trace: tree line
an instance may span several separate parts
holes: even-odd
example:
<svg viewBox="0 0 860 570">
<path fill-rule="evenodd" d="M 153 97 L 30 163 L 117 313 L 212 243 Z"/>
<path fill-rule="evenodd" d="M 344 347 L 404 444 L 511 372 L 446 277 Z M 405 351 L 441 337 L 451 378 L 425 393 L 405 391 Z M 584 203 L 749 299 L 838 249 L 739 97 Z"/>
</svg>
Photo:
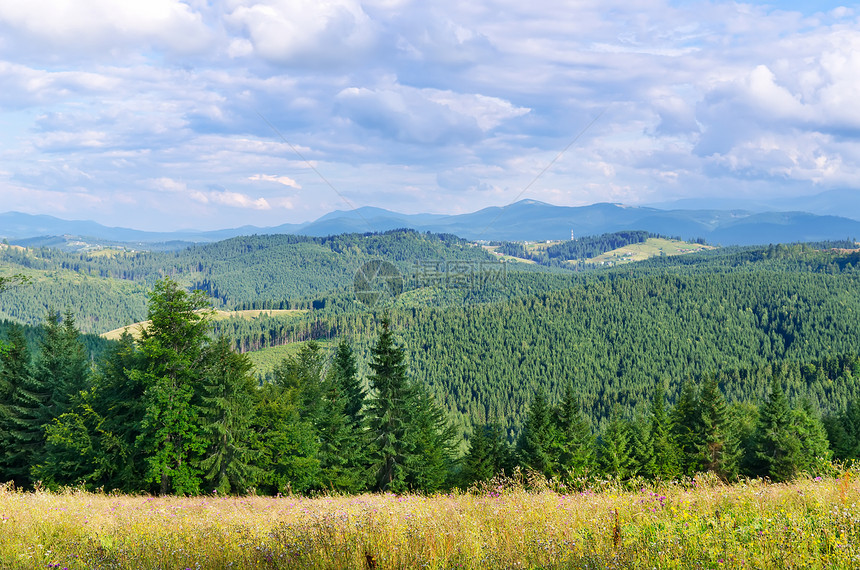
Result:
<svg viewBox="0 0 860 570">
<path fill-rule="evenodd" d="M 408 377 L 403 348 L 396 341 L 387 319 L 383 318 L 372 354 L 366 389 L 358 376 L 355 356 L 346 340 L 340 343 L 330 363 L 314 342 L 278 366 L 271 381 L 259 386 L 247 356 L 233 351 L 226 337 L 212 338 L 205 294 L 187 291 L 168 278 L 158 281 L 150 297 L 148 316 L 151 322 L 136 342 L 129 334 L 107 349 L 98 365 L 92 368 L 72 314 L 49 314 L 34 356 L 20 326 L 8 328 L 0 360 L 0 477 L 20 487 L 79 485 L 96 488 L 168 494 L 231 493 L 339 492 L 437 490 L 447 483 L 454 457 L 453 434 L 442 411 L 427 391 Z"/>
<path fill-rule="evenodd" d="M 818 475 L 835 473 L 832 459 L 860 460 L 855 422 L 859 408 L 855 403 L 844 413 L 827 416 L 827 427 L 807 400 L 792 407 L 782 387 L 782 378 L 774 375 L 766 401 L 760 406 L 747 402 L 728 403 L 721 389 L 718 375 L 708 375 L 698 384 L 686 382 L 674 407 L 669 405 L 662 387 L 658 387 L 647 412 L 624 418 L 620 406 L 615 402 L 607 424 L 598 434 L 594 432 L 588 417 L 583 412 L 572 385 L 568 386 L 558 405 L 550 406 L 543 391 L 538 391 L 532 402 L 524 427 L 515 445 L 510 446 L 498 424 L 493 423 L 477 426 L 464 461 L 463 478 L 468 483 L 488 480 L 517 466 L 567 483 L 582 483 L 597 477 L 660 479 L 666 481 L 710 471 L 723 480 L 732 481 L 744 476 L 786 481 L 803 474 Z"/>
<path fill-rule="evenodd" d="M 94 368 L 72 314 L 49 314 L 32 355 L 22 327 L 8 327 L 0 355 L 0 478 L 21 487 L 83 485 L 88 488 L 169 494 L 250 493 L 402 491 L 435 491 L 456 485 L 466 486 L 518 468 L 571 482 L 596 477 L 673 479 L 709 470 L 728 480 L 744 475 L 786 480 L 803 473 L 827 473 L 831 459 L 854 460 L 860 453 L 860 406 L 855 398 L 823 419 L 809 400 L 789 398 L 784 389 L 799 383 L 792 365 L 767 364 L 767 371 L 739 370 L 708 373 L 697 382 L 686 380 L 676 398 L 669 398 L 660 382 L 648 407 L 626 413 L 616 398 L 603 422 L 595 422 L 583 405 L 578 387 L 569 381 L 555 406 L 540 387 L 531 401 L 516 439 L 497 422 L 476 421 L 459 458 L 457 429 L 426 385 L 410 377 L 406 347 L 398 343 L 388 316 L 381 317 L 363 380 L 352 344 L 341 339 L 330 359 L 315 342 L 307 342 L 295 356 L 285 359 L 266 382 L 256 380 L 247 356 L 233 350 L 227 337 L 212 337 L 205 295 L 164 278 L 151 293 L 148 314 L 151 324 L 136 342 L 129 334 L 107 348 Z M 768 376 L 769 391 L 760 407 L 747 400 L 728 401 L 725 392 L 739 377 Z M 803 379 L 834 369 L 851 379 L 860 371 L 860 357 L 840 357 L 801 367 Z"/>
</svg>

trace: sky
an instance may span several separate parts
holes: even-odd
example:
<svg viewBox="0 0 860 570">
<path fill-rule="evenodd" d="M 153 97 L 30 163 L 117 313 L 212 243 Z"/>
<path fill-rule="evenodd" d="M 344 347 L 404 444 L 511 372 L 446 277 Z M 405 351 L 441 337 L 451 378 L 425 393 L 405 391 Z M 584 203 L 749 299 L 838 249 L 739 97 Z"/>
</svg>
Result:
<svg viewBox="0 0 860 570">
<path fill-rule="evenodd" d="M 252 225 L 263 227 L 312 220 L 330 211 L 371 205 L 406 213 L 464 213 L 528 198 L 571 207 L 607 201 L 638 205 L 701 197 L 782 198 L 857 186 L 860 163 L 860 4 L 824 1 L 742 2 L 679 0 L 469 0 L 127 0 L 0 0 L 0 211 L 18 211 L 148 230 L 211 229 Z"/>
</svg>

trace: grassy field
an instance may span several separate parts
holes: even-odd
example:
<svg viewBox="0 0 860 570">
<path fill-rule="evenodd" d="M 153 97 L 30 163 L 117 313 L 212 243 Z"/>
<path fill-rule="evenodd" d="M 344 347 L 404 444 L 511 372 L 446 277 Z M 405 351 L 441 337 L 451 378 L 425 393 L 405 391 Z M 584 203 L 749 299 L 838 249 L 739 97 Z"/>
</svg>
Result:
<svg viewBox="0 0 860 570">
<path fill-rule="evenodd" d="M 661 255 L 681 255 L 714 248 L 714 246 L 660 238 L 649 238 L 645 242 L 630 245 L 607 252 L 597 257 L 589 259 L 587 263 L 606 265 L 614 265 L 642 260 Z"/>
<path fill-rule="evenodd" d="M 625 490 L 609 483 L 583 491 L 544 490 L 526 491 L 521 485 L 495 484 L 472 493 L 426 496 L 364 495 L 352 497 L 205 497 L 185 498 L 109 495 L 71 491 L 63 494 L 0 492 L 0 566 L 5 569 L 84 568 L 317 568 L 324 569 L 495 568 L 860 568 L 860 485 L 854 472 L 837 479 L 810 479 L 784 485 L 757 481 L 728 486 L 702 480 Z"/>
<path fill-rule="evenodd" d="M 286 358 L 297 354 L 301 348 L 307 344 L 307 342 L 301 341 L 279 346 L 269 347 L 256 351 L 247 352 L 246 354 L 254 365 L 254 373 L 259 376 L 263 376 L 270 372 Z M 323 339 L 317 341 L 324 353 L 327 353 L 332 350 L 335 342 Z"/>
<path fill-rule="evenodd" d="M 298 315 L 306 313 L 308 310 L 300 309 L 287 309 L 285 310 L 239 310 L 235 311 L 209 310 L 212 314 L 212 320 L 220 320 L 232 318 L 254 319 L 262 316 L 275 316 Z M 147 320 L 111 330 L 100 335 L 109 340 L 118 340 L 122 335 L 126 330 L 136 338 L 139 336 L 141 327 L 146 328 L 151 322 Z"/>
</svg>

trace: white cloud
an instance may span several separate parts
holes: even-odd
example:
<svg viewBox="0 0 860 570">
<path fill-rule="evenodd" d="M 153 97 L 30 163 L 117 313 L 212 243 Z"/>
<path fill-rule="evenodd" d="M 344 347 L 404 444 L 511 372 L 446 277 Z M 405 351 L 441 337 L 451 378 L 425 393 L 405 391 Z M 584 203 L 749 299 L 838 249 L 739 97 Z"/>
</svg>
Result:
<svg viewBox="0 0 860 570">
<path fill-rule="evenodd" d="M 211 227 L 306 221 L 344 203 L 296 153 L 294 147 L 352 202 L 412 211 L 472 210 L 516 197 L 601 109 L 605 114 L 522 196 L 576 203 L 594 199 L 659 200 L 661 193 L 750 192 L 753 187 L 777 193 L 792 185 L 856 185 L 860 157 L 860 35 L 854 10 L 821 5 L 800 10 L 777 10 L 762 3 L 629 0 L 524 3 L 513 0 L 420 3 L 414 0 L 153 0 L 149 2 L 36 0 L 0 3 L 0 170 L 0 204 L 17 203 L 9 188 L 23 188 L 53 196 L 85 194 L 104 203 L 133 205 L 98 209 L 113 223 L 188 226 L 188 215 Z M 56 198 L 71 211 L 89 201 Z"/>
<path fill-rule="evenodd" d="M 250 180 L 255 181 L 262 181 L 273 182 L 297 189 L 301 189 L 301 186 L 292 178 L 285 176 L 256 174 L 247 178 Z"/>
<path fill-rule="evenodd" d="M 203 23 L 201 14 L 195 11 L 187 4 L 178 0 L 119 1 L 111 0 L 88 0 L 84 2 L 69 0 L 28 0 L 24 2 L 0 2 L 0 24 L 21 41 L 26 41 L 26 51 L 20 51 L 28 57 L 39 54 L 54 60 L 72 57 L 76 54 L 104 56 L 103 50 L 119 50 L 123 52 L 140 48 L 141 44 L 182 54 L 200 51 L 208 44 L 211 32 Z"/>
<path fill-rule="evenodd" d="M 340 92 L 337 97 L 341 114 L 362 127 L 380 132 L 385 136 L 399 141 L 426 144 L 473 141 L 505 121 L 528 113 L 529 109 L 517 107 L 502 99 L 475 94 L 465 94 L 435 89 L 419 89 L 398 85 L 394 85 L 378 89 L 350 87 Z"/>
<path fill-rule="evenodd" d="M 351 0 L 249 0 L 237 3 L 227 18 L 228 23 L 246 33 L 256 53 L 265 60 L 280 64 L 290 64 L 305 66 L 352 61 L 371 47 L 374 39 L 373 24 L 358 2 Z"/>
</svg>

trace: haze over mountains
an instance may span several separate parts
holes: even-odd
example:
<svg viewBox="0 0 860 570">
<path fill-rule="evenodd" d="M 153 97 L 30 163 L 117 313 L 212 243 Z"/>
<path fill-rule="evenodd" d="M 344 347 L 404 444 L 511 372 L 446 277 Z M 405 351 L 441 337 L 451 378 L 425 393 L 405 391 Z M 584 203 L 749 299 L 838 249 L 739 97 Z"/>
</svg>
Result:
<svg viewBox="0 0 860 570">
<path fill-rule="evenodd" d="M 471 240 L 569 240 L 572 230 L 575 236 L 593 235 L 624 230 L 643 230 L 686 239 L 703 238 L 713 244 L 740 245 L 812 241 L 860 237 L 860 193 L 853 190 L 834 190 L 811 197 L 788 199 L 781 205 L 748 201 L 709 199 L 686 200 L 649 207 L 602 203 L 579 207 L 557 206 L 533 200 L 523 200 L 504 207 L 489 207 L 472 213 L 455 215 L 431 214 L 403 214 L 376 207 L 364 207 L 346 211 L 337 210 L 305 224 L 287 224 L 271 227 L 244 226 L 213 231 L 184 230 L 172 232 L 151 232 L 119 227 L 109 227 L 90 221 L 68 221 L 44 215 L 32 215 L 15 212 L 0 213 L 0 236 L 20 245 L 68 245 L 75 237 L 87 242 L 135 244 L 139 245 L 161 243 L 163 248 L 179 247 L 188 242 L 211 242 L 241 235 L 279 233 L 318 236 L 357 232 L 377 232 L 400 228 L 452 234 Z"/>
</svg>

